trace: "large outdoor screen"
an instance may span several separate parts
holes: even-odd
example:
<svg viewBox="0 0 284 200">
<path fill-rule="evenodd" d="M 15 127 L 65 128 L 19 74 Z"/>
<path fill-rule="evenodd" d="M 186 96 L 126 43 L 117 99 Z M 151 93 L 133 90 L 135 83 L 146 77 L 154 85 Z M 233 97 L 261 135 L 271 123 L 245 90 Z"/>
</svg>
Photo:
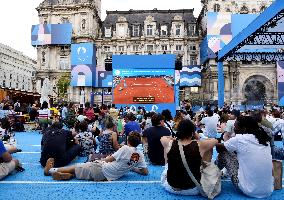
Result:
<svg viewBox="0 0 284 200">
<path fill-rule="evenodd" d="M 115 69 L 113 72 L 113 104 L 152 104 L 171 103 L 175 103 L 174 80 L 174 76 L 175 72 L 174 69 Z"/>
</svg>

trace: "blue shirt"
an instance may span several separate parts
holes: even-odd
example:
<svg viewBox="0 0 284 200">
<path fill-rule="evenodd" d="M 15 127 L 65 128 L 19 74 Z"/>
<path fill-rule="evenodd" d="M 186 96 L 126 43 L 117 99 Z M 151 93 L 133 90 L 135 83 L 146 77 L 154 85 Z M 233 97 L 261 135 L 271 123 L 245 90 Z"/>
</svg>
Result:
<svg viewBox="0 0 284 200">
<path fill-rule="evenodd" d="M 126 136 L 128 136 L 130 132 L 134 131 L 138 131 L 136 132 L 141 133 L 141 128 L 138 122 L 134 121 L 130 121 L 125 125 L 124 130 L 124 132 Z"/>
<path fill-rule="evenodd" d="M 0 157 L 6 152 L 7 152 L 6 148 L 5 148 L 3 143 L 0 139 Z"/>
</svg>

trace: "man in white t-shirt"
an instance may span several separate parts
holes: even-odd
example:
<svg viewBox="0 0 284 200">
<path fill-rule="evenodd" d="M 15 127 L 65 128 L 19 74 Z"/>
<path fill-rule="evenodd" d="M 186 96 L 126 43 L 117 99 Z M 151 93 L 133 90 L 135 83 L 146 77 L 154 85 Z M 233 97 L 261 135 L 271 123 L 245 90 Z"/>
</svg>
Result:
<svg viewBox="0 0 284 200">
<path fill-rule="evenodd" d="M 213 112 L 212 110 L 208 110 L 207 113 L 208 116 L 203 118 L 200 123 L 203 124 L 204 124 L 205 128 L 204 133 L 205 136 L 209 138 L 216 138 L 217 132 L 217 128 L 218 122 L 219 124 L 218 118 L 213 116 Z"/>
<path fill-rule="evenodd" d="M 45 168 L 45 171 L 49 171 L 50 175 L 52 175 L 54 180 L 68 180 L 74 177 L 74 176 L 78 179 L 88 180 L 95 181 L 113 181 L 118 179 L 130 171 L 132 171 L 142 175 L 147 175 L 148 173 L 147 165 L 145 161 L 144 156 L 142 152 L 138 151 L 136 147 L 141 143 L 141 138 L 140 134 L 136 132 L 132 132 L 128 137 L 128 145 L 123 146 L 116 152 L 112 155 L 100 161 L 94 162 L 90 162 L 69 167 L 57 168 L 53 168 L 53 160 L 49 159 Z"/>
</svg>

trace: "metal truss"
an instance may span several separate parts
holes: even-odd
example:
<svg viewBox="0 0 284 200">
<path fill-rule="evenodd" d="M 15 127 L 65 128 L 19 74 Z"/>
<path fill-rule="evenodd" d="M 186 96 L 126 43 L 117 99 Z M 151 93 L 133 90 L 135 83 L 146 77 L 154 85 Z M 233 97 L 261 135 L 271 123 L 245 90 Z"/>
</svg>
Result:
<svg viewBox="0 0 284 200">
<path fill-rule="evenodd" d="M 276 52 L 272 53 L 274 52 L 269 53 L 266 52 L 262 53 L 236 53 L 231 55 L 226 58 L 226 61 L 263 61 L 267 62 L 282 61 L 284 60 L 284 53 Z"/>
<path fill-rule="evenodd" d="M 246 39 L 246 45 L 284 45 L 284 32 L 268 32 L 264 33 L 256 33 L 256 35 L 252 40 Z"/>
<path fill-rule="evenodd" d="M 267 58 L 272 60 L 269 61 L 277 61 L 281 56 L 280 60 L 284 60 L 283 58 L 283 54 L 279 53 L 234 53 L 236 52 L 240 49 L 246 45 L 259 45 L 261 50 L 261 45 L 283 45 L 284 47 L 284 32 L 268 32 L 269 29 L 277 26 L 277 24 L 280 20 L 284 18 L 284 10 L 280 11 L 276 16 L 261 27 L 254 33 L 236 46 L 223 58 L 226 60 L 231 61 L 236 60 L 234 61 L 239 61 L 242 59 L 246 61 L 268 61 Z"/>
</svg>

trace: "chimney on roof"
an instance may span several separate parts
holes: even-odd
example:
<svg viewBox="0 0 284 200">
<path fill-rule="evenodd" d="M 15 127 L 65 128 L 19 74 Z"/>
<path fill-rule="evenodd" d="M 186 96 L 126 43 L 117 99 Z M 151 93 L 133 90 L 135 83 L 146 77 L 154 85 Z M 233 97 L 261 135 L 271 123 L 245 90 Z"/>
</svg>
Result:
<svg viewBox="0 0 284 200">
<path fill-rule="evenodd" d="M 155 11 L 157 11 L 157 8 L 152 9 Z"/>
</svg>

